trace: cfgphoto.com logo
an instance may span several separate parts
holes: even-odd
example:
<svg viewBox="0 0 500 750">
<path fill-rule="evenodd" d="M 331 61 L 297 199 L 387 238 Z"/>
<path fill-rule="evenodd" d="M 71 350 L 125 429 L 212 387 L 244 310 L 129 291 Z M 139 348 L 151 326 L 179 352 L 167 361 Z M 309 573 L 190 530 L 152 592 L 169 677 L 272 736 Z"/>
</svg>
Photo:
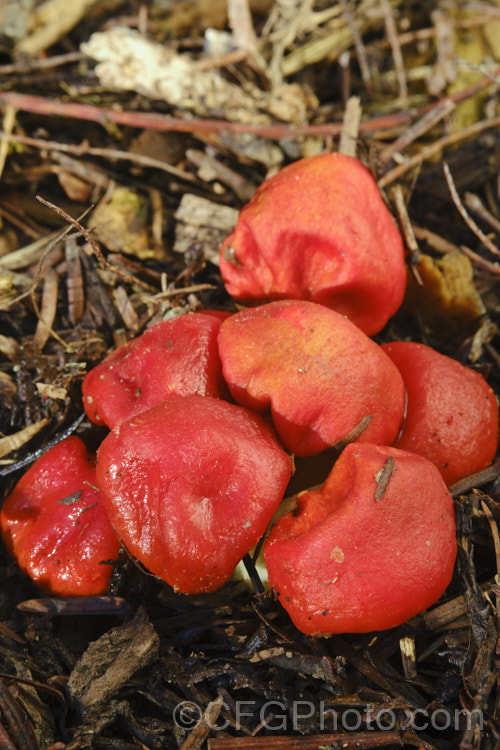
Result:
<svg viewBox="0 0 500 750">
<path fill-rule="evenodd" d="M 261 728 L 270 731 L 282 731 L 299 730 L 303 721 L 314 718 L 318 730 L 324 732 L 388 731 L 412 729 L 416 731 L 441 731 L 470 729 L 475 726 L 482 731 L 483 725 L 483 715 L 480 709 L 469 710 L 463 709 L 448 710 L 444 708 L 439 708 L 428 711 L 421 709 L 412 710 L 401 708 L 396 710 L 375 708 L 368 706 L 348 708 L 338 711 L 326 706 L 324 702 L 296 701 L 286 705 L 280 701 L 274 700 L 261 703 L 254 701 L 238 701 L 230 707 L 223 702 L 221 712 L 216 721 L 211 721 L 196 702 L 186 701 L 177 704 L 172 715 L 176 726 L 185 730 L 193 729 L 204 714 L 204 721 L 212 730 L 239 729 L 248 725 L 249 719 L 260 724 Z M 223 717 L 224 710 L 231 711 L 231 721 Z"/>
</svg>

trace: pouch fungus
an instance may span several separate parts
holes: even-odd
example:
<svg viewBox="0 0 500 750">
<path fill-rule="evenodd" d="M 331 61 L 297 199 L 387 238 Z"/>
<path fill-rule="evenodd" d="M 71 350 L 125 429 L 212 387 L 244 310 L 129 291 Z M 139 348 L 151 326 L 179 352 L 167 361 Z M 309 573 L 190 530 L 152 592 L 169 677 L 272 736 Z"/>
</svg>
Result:
<svg viewBox="0 0 500 750">
<path fill-rule="evenodd" d="M 404 384 L 397 369 L 379 346 L 346 318 L 323 306 L 311 302 L 284 300 L 240 311 L 222 323 L 218 340 L 224 376 L 234 399 L 243 406 L 263 413 L 270 408 L 275 427 L 284 445 L 297 456 L 314 455 L 343 440 L 365 420 L 367 426 L 358 439 L 388 445 L 396 439 L 404 411 Z"/>
<path fill-rule="evenodd" d="M 465 476 L 488 466 L 497 451 L 498 437 L 498 408 L 494 392 L 480 374 L 425 345 L 412 342 L 395 342 L 382 347 L 401 372 L 407 391 L 407 410 L 402 432 L 397 442 L 397 446 L 426 457 L 436 465 L 448 485 Z"/>
<path fill-rule="evenodd" d="M 408 620 L 437 600 L 451 581 L 456 553 L 454 509 L 451 497 L 437 468 L 425 458 L 401 450 L 364 443 L 347 445 L 321 489 L 298 495 L 298 509 L 281 518 L 273 529 L 264 548 L 270 586 L 276 588 L 280 601 L 298 628 L 305 633 L 319 635 L 348 632 L 366 632 L 394 627 Z"/>
<path fill-rule="evenodd" d="M 105 438 L 98 451 L 98 482 L 113 527 L 131 554 L 150 571 L 182 593 L 197 593 L 217 589 L 228 579 L 239 561 L 261 537 L 280 502 L 292 471 L 291 459 L 280 446 L 271 427 L 261 417 L 238 406 L 214 398 L 195 396 L 174 397 L 118 426 Z"/>
<path fill-rule="evenodd" d="M 86 413 L 93 422 L 104 424 L 111 428 L 172 396 L 185 396 L 193 394 L 217 396 L 225 395 L 227 390 L 222 377 L 217 347 L 217 336 L 221 322 L 225 314 L 207 314 L 198 312 L 184 315 L 155 324 L 140 336 L 119 347 L 88 373 L 82 384 L 83 402 Z"/>
<path fill-rule="evenodd" d="M 260 302 L 279 299 L 304 299 L 323 304 L 348 317 L 370 336 L 381 330 L 402 303 L 406 282 L 403 242 L 372 176 L 358 159 L 338 153 L 326 153 L 294 162 L 263 183 L 250 201 L 240 212 L 234 232 L 225 239 L 220 252 L 220 270 L 227 290 L 232 297 L 243 302 Z"/>
<path fill-rule="evenodd" d="M 55 596 L 88 596 L 106 593 L 113 569 L 111 563 L 118 555 L 120 544 L 111 527 L 96 486 L 95 458 L 88 454 L 84 443 L 78 438 L 72 435 L 45 453 L 22 477 L 4 503 L 0 513 L 0 525 L 5 545 L 18 562 L 20 568 L 43 590 Z"/>
</svg>

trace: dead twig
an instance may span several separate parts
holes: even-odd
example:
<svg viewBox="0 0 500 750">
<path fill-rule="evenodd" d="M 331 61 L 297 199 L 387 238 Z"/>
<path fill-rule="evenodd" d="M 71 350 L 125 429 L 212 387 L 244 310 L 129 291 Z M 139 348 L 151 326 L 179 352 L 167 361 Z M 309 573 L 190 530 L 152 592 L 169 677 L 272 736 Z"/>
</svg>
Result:
<svg viewBox="0 0 500 750">
<path fill-rule="evenodd" d="M 11 105 L 17 109 L 47 116 L 52 115 L 95 122 L 102 124 L 112 123 L 137 128 L 149 129 L 167 132 L 202 133 L 217 134 L 226 132 L 250 134 L 276 140 L 291 136 L 316 136 L 339 135 L 342 128 L 340 123 L 328 123 L 297 126 L 280 123 L 265 125 L 257 125 L 202 118 L 177 118 L 159 114 L 102 108 L 91 105 L 72 102 L 61 102 L 34 95 L 0 91 L 0 103 Z M 367 132 L 394 128 L 399 125 L 410 124 L 415 116 L 421 116 L 437 104 L 423 106 L 416 113 L 406 110 L 370 119 L 360 124 L 360 131 Z M 471 97 L 491 84 L 500 67 L 474 84 L 447 97 L 456 103 Z M 462 132 L 468 135 L 458 134 L 457 142 L 470 135 L 474 135 L 484 129 L 498 126 L 498 118 L 494 118 L 476 131 L 478 124 Z"/>
<path fill-rule="evenodd" d="M 5 142 L 11 141 L 24 144 L 35 148 L 61 152 L 78 156 L 86 155 L 104 158 L 111 160 L 119 160 L 128 161 L 139 166 L 157 169 L 165 172 L 176 178 L 195 183 L 196 179 L 193 175 L 165 162 L 143 155 L 117 149 L 91 147 L 87 142 L 77 145 L 62 143 L 21 135 L 12 134 L 6 131 L 0 131 L 0 138 Z"/>
<path fill-rule="evenodd" d="M 156 289 L 145 282 L 130 274 L 122 269 L 112 265 L 105 258 L 98 244 L 89 231 L 80 223 L 80 219 L 75 219 L 62 209 L 49 201 L 38 195 L 35 197 L 44 205 L 51 209 L 60 216 L 72 226 L 76 228 L 80 234 L 84 237 L 92 249 L 98 261 L 101 268 L 111 271 L 126 282 L 135 285 L 139 286 L 150 291 L 156 292 Z M 89 208 L 84 215 L 88 212 Z"/>
<path fill-rule="evenodd" d="M 413 224 L 412 226 L 416 239 L 426 241 L 430 247 L 438 252 L 445 254 L 459 250 L 458 246 L 450 242 L 444 238 L 428 229 Z"/>
<path fill-rule="evenodd" d="M 168 299 L 180 295 L 195 293 L 195 294 L 199 292 L 216 289 L 214 285 L 203 283 L 190 286 L 177 288 L 171 288 L 156 294 L 148 300 L 151 303 Z"/>
<path fill-rule="evenodd" d="M 203 176 L 207 182 L 216 179 L 230 187 L 242 201 L 249 201 L 255 192 L 256 186 L 252 183 L 223 163 L 214 157 L 197 149 L 186 149 L 186 156 L 191 162 L 197 166 L 200 171 L 200 177 Z"/>
<path fill-rule="evenodd" d="M 348 0 L 341 0 L 344 18 L 352 36 L 363 82 L 366 90 L 370 96 L 373 92 L 372 78 L 367 56 L 366 50 L 359 31 L 349 8 Z"/>
<path fill-rule="evenodd" d="M 219 716 L 223 707 L 224 701 L 224 697 L 221 695 L 209 704 L 203 713 L 199 721 L 190 733 L 188 737 L 181 745 L 180 750 L 199 750 L 213 727 Z"/>
<path fill-rule="evenodd" d="M 7 157 L 8 151 L 9 136 L 14 126 L 16 117 L 16 112 L 15 108 L 11 106 L 7 106 L 3 119 L 3 130 L 0 136 L 0 180 L 2 175 Z"/>
<path fill-rule="evenodd" d="M 379 163 L 385 164 L 390 161 L 394 154 L 402 152 L 408 146 L 428 131 L 453 111 L 457 105 L 450 99 L 446 98 L 440 102 L 410 127 L 399 137 L 392 143 L 387 145 L 378 156 Z"/>
<path fill-rule="evenodd" d="M 45 70 L 77 62 L 87 58 L 83 52 L 78 51 L 74 51 L 68 53 L 39 58 L 24 58 L 14 63 L 0 65 L 0 76 L 9 76 L 15 74 L 24 74 L 36 70 Z"/>
<path fill-rule="evenodd" d="M 496 117 L 489 120 L 485 120 L 474 124 L 457 133 L 450 134 L 436 141 L 431 145 L 421 150 L 420 152 L 403 163 L 397 166 L 378 180 L 378 185 L 382 189 L 401 177 L 416 166 L 438 154 L 447 147 L 454 145 L 460 142 L 474 137 L 487 130 L 500 127 L 500 117 Z"/>
<path fill-rule="evenodd" d="M 452 175 L 448 165 L 445 161 L 443 164 L 443 169 L 450 192 L 453 201 L 457 209 L 467 225 L 471 230 L 492 254 L 496 256 L 500 256 L 500 251 L 484 233 L 468 213 L 456 189 Z"/>
<path fill-rule="evenodd" d="M 459 480 L 450 486 L 449 490 L 453 497 L 457 497 L 461 495 L 465 494 L 473 489 L 493 481 L 500 476 L 500 459 L 498 459 L 489 466 L 477 472 L 467 476 Z"/>
<path fill-rule="evenodd" d="M 500 221 L 485 207 L 480 199 L 477 195 L 467 192 L 464 199 L 464 203 L 467 208 L 486 223 L 488 223 L 496 232 L 500 233 Z"/>
<path fill-rule="evenodd" d="M 403 742 L 398 733 L 389 731 L 373 732 L 367 733 L 352 732 L 315 735 L 302 737 L 291 736 L 259 737 L 244 738 L 220 737 L 208 740 L 208 750 L 229 750 L 241 748 L 245 750 L 294 750 L 325 750 L 329 748 L 342 748 L 342 750 L 359 750 L 382 747 L 402 747 Z"/>
<path fill-rule="evenodd" d="M 116 308 L 128 330 L 135 334 L 138 331 L 140 324 L 137 314 L 125 290 L 122 286 L 119 286 L 114 289 L 112 294 L 114 303 Z"/>
<path fill-rule="evenodd" d="M 108 596 L 101 596 L 75 597 L 61 598 L 55 597 L 25 600 L 19 603 L 16 608 L 20 611 L 31 614 L 38 614 L 64 616 L 93 616 L 97 614 L 101 615 L 131 612 L 131 608 L 130 604 L 120 597 Z"/>
<path fill-rule="evenodd" d="M 399 221 L 405 238 L 406 243 L 410 251 L 410 258 L 413 265 L 418 264 L 420 257 L 420 251 L 414 231 L 407 210 L 402 188 L 399 183 L 392 188 L 391 192 L 398 216 Z"/>
<path fill-rule="evenodd" d="M 491 262 L 485 259 L 480 255 L 464 245 L 461 245 L 459 249 L 469 258 L 474 265 L 494 275 L 500 275 L 500 263 Z"/>
<path fill-rule="evenodd" d="M 234 40 L 238 49 L 244 51 L 250 60 L 259 71 L 265 74 L 267 67 L 266 61 L 259 52 L 258 42 L 253 25 L 248 0 L 228 0 L 227 4 L 228 14 L 228 21 L 233 33 Z"/>
<path fill-rule="evenodd" d="M 408 90 L 401 45 L 398 36 L 397 29 L 392 9 L 388 0 L 381 0 L 381 5 L 384 15 L 384 20 L 387 37 L 391 48 L 395 68 L 399 91 L 399 97 L 403 108 L 408 107 Z"/>
</svg>

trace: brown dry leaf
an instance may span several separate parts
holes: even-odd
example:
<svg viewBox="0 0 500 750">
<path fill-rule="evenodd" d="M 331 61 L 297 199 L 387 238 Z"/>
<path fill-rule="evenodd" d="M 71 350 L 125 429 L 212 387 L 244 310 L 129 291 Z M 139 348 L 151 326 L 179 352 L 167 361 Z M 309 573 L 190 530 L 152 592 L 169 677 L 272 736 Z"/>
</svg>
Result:
<svg viewBox="0 0 500 750">
<path fill-rule="evenodd" d="M 182 135 L 174 132 L 161 132 L 146 129 L 141 131 L 132 141 L 128 149 L 130 152 L 165 162 L 172 165 L 176 165 L 184 156 L 185 150 L 185 140 Z"/>
<path fill-rule="evenodd" d="M 36 387 L 41 396 L 45 398 L 49 398 L 53 400 L 64 400 L 68 397 L 68 393 L 66 389 L 49 383 L 45 383 L 37 382 Z"/>
<path fill-rule="evenodd" d="M 417 309 L 423 323 L 434 335 L 439 337 L 443 331 L 448 342 L 452 339 L 459 345 L 465 336 L 472 335 L 478 327 L 479 319 L 486 314 L 486 309 L 473 281 L 473 268 L 468 258 L 459 251 L 452 251 L 437 259 L 425 254 L 421 254 L 421 259 L 417 269 L 423 285 L 419 284 L 413 276 L 409 274 L 408 286 L 403 309 L 414 314 Z"/>
<path fill-rule="evenodd" d="M 74 0 L 70 3 L 65 0 L 46 0 L 42 4 L 38 4 L 30 19 L 32 28 L 30 34 L 20 41 L 17 47 L 17 51 L 26 55 L 34 56 L 45 50 L 64 36 L 77 25 L 93 5 L 98 5 L 98 0 Z"/>
<path fill-rule="evenodd" d="M 18 342 L 14 338 L 5 336 L 0 333 L 0 352 L 5 356 L 12 361 L 14 361 L 18 358 L 20 351 L 20 346 Z"/>
<path fill-rule="evenodd" d="M 68 170 L 63 169 L 57 172 L 58 181 L 68 197 L 72 200 L 83 202 L 88 202 L 93 191 L 94 187 Z"/>
<path fill-rule="evenodd" d="M 93 212 L 89 221 L 89 227 L 93 228 L 96 239 L 104 244 L 110 251 L 127 253 L 142 259 L 157 257 L 157 250 L 152 248 L 146 222 L 147 208 L 147 202 L 134 191 L 123 187 L 115 187 L 108 201 L 99 204 Z"/>
<path fill-rule="evenodd" d="M 53 269 L 49 269 L 45 275 L 42 296 L 42 300 L 39 318 L 33 340 L 34 346 L 41 351 L 47 342 L 53 331 L 52 327 L 56 318 L 59 278 L 57 272 Z"/>
</svg>

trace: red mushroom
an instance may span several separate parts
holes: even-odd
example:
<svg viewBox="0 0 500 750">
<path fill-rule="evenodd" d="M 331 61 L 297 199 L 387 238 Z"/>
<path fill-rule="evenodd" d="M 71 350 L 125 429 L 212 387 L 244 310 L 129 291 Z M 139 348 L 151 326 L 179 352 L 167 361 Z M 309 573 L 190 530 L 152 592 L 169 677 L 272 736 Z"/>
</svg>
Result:
<svg viewBox="0 0 500 750">
<path fill-rule="evenodd" d="M 104 424 L 111 428 L 172 396 L 185 396 L 193 394 L 217 396 L 225 395 L 227 390 L 223 380 L 217 348 L 217 336 L 221 322 L 227 316 L 223 313 L 214 314 L 194 313 L 183 315 L 154 325 L 139 337 L 121 346 L 107 357 L 85 377 L 82 387 L 84 408 L 89 418 L 94 422 Z"/>
<path fill-rule="evenodd" d="M 346 316 L 370 336 L 380 331 L 402 303 L 406 282 L 403 242 L 370 172 L 357 159 L 337 153 L 326 153 L 300 160 L 288 166 L 262 184 L 252 199 L 241 211 L 234 231 L 223 243 L 220 254 L 220 269 L 227 290 L 235 299 L 246 302 L 282 299 L 304 299 L 323 304 Z"/>
<path fill-rule="evenodd" d="M 195 396 L 174 397 L 120 425 L 105 438 L 98 451 L 98 481 L 112 525 L 130 553 L 150 571 L 184 594 L 210 591 L 220 587 L 230 576 L 238 562 L 262 536 L 283 495 L 292 471 L 291 460 L 278 443 L 271 427 L 260 417 L 238 406 L 214 398 Z"/>
<path fill-rule="evenodd" d="M 298 509 L 281 518 L 272 531 L 264 549 L 270 585 L 276 588 L 280 601 L 298 628 L 308 634 L 320 635 L 345 632 L 365 632 L 389 628 L 403 623 L 436 601 L 444 591 L 451 579 L 456 555 L 455 523 L 452 499 L 436 467 L 424 458 L 395 448 L 381 447 L 365 443 L 347 445 L 321 489 L 298 495 Z"/>
<path fill-rule="evenodd" d="M 365 428 L 359 440 L 391 444 L 397 436 L 404 410 L 404 385 L 398 370 L 381 349 L 350 321 L 326 307 L 309 302 L 288 300 L 275 302 L 239 312 L 224 321 L 219 334 L 219 348 L 224 375 L 234 399 L 242 405 L 263 413 L 270 408 L 275 427 L 284 445 L 299 457 L 318 453 L 343 440 L 365 421 Z"/>
<path fill-rule="evenodd" d="M 494 393 L 482 376 L 458 362 L 422 344 L 410 342 L 395 342 L 382 347 L 398 368 L 406 385 L 408 402 L 406 415 L 401 435 L 397 442 L 398 447 L 424 456 L 437 466 L 448 485 L 465 476 L 488 466 L 497 451 L 498 437 L 498 408 Z"/>
<path fill-rule="evenodd" d="M 5 546 L 17 560 L 20 567 L 44 591 L 57 596 L 81 596 L 100 595 L 107 591 L 113 568 L 111 562 L 117 557 L 120 545 L 111 527 L 96 486 L 95 457 L 89 455 L 84 443 L 73 435 L 47 451 L 24 475 L 4 503 L 0 513 L 0 525 Z"/>
</svg>

